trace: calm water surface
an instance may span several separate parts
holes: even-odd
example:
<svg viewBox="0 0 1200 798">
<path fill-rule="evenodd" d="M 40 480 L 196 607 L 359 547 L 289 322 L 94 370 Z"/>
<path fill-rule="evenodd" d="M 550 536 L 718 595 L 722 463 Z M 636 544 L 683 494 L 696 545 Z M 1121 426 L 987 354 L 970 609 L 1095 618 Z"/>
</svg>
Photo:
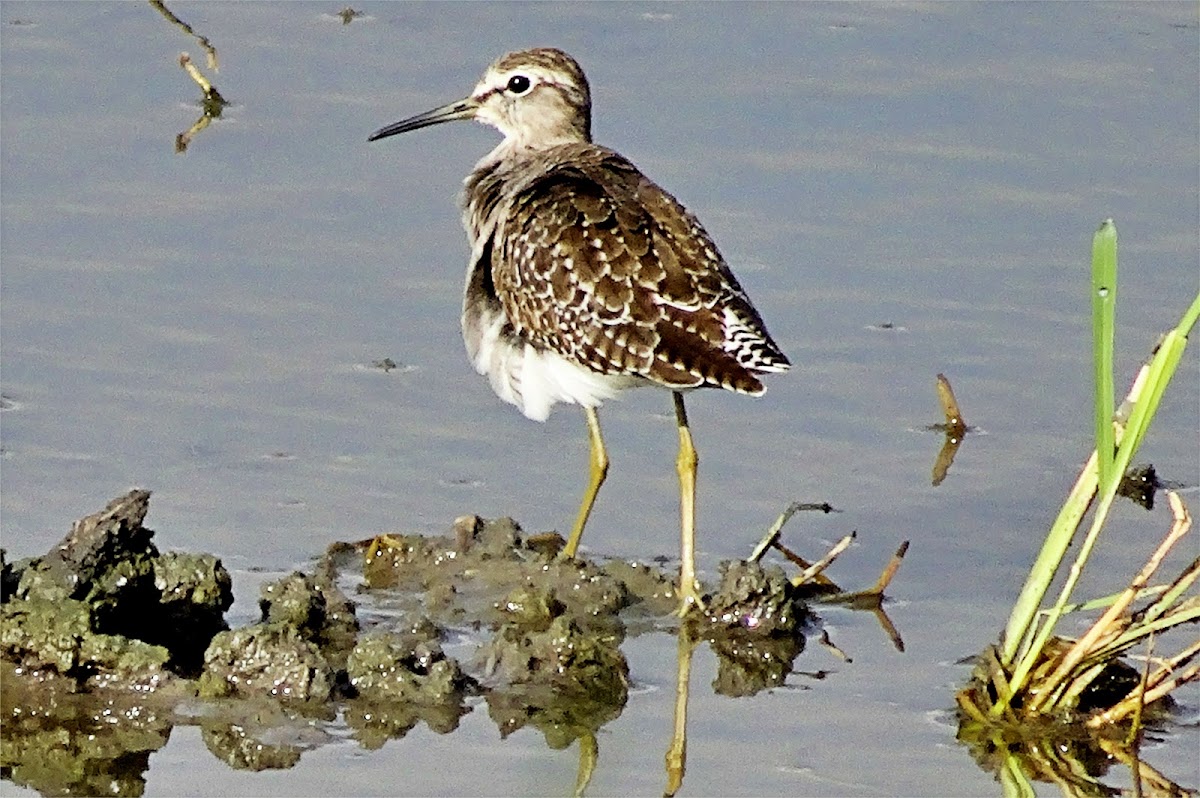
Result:
<svg viewBox="0 0 1200 798">
<path fill-rule="evenodd" d="M 497 140 L 493 130 L 461 124 L 367 145 L 376 127 L 464 95 L 494 56 L 519 47 L 556 44 L 579 58 L 593 83 L 596 139 L 623 152 L 702 218 L 795 365 L 759 401 L 712 392 L 689 399 L 700 454 L 699 563 L 711 579 L 719 559 L 744 556 L 789 500 L 830 501 L 842 514 L 793 520 L 787 540 L 810 557 L 853 528 L 860 541 L 832 571 L 849 588 L 868 585 L 901 539 L 913 545 L 890 594 L 907 653 L 893 651 L 872 617 L 835 609 L 822 613 L 850 664 L 814 644 L 800 657 L 788 688 L 738 701 L 712 694 L 713 656 L 702 648 L 695 662 L 686 794 L 995 795 L 997 786 L 955 742 L 949 707 L 968 670 L 952 663 L 996 639 L 1020 581 L 1090 445 L 1087 265 L 1092 230 L 1111 215 L 1122 234 L 1117 368 L 1122 386 L 1198 289 L 1198 44 L 1196 4 L 358 5 L 368 16 L 342 26 L 332 4 L 179 4 L 171 8 L 218 48 L 217 88 L 234 104 L 179 155 L 173 141 L 199 116 L 198 90 L 176 62 L 185 49 L 203 67 L 201 47 L 147 4 L 5 4 L 0 6 L 2 191 L 2 541 L 12 558 L 43 552 L 78 518 L 134 484 L 154 490 L 149 520 L 161 547 L 216 552 L 235 573 L 235 622 L 252 619 L 258 581 L 308 563 L 330 543 L 391 530 L 442 534 L 457 514 L 512 515 L 531 531 L 567 526 L 578 502 L 588 456 L 581 413 L 567 406 L 539 426 L 497 400 L 465 360 L 457 324 L 466 250 L 454 201 L 464 174 Z M 573 789 L 577 751 L 551 751 L 532 729 L 502 741 L 480 705 L 451 736 L 420 728 L 372 753 L 347 738 L 308 753 L 293 770 L 248 774 L 218 766 L 194 728 L 178 728 L 148 770 L 146 794 L 560 794 Z M 677 551 L 675 432 L 667 395 L 643 390 L 602 411 L 613 467 L 584 542 L 593 553 L 645 559 Z M 659 633 L 626 642 L 635 688 L 624 714 L 603 730 L 592 794 L 661 794 L 673 696 L 675 640 Z M 1142 456 L 1196 506 L 1199 357 L 1190 350 Z M 1113 591 L 1167 526 L 1167 515 L 1123 506 L 1088 585 L 1090 593 Z M 944 485 L 932 487 L 936 373 L 947 373 L 977 434 L 967 439 Z M 1146 751 L 1147 761 L 1194 789 L 1198 694 L 1189 692 L 1178 729 Z M 370 364 L 385 357 L 401 366 L 385 373 Z"/>
</svg>

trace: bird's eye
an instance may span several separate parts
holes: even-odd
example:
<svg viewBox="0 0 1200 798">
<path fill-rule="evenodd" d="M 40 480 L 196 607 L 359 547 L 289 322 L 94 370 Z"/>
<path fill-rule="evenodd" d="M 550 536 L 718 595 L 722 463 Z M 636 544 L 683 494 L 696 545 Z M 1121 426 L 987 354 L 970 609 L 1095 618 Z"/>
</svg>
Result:
<svg viewBox="0 0 1200 798">
<path fill-rule="evenodd" d="M 531 87 L 531 81 L 527 76 L 521 75 L 514 75 L 509 80 L 506 87 L 508 92 L 517 95 L 521 95 L 527 92 Z"/>
</svg>

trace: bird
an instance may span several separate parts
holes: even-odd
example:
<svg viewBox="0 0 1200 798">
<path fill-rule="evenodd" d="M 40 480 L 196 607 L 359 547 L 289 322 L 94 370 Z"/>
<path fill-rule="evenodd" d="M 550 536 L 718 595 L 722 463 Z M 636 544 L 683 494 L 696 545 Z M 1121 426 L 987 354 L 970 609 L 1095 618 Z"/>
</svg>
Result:
<svg viewBox="0 0 1200 798">
<path fill-rule="evenodd" d="M 474 120 L 497 129 L 504 138 L 478 162 L 464 182 L 462 218 L 470 249 L 461 320 L 466 351 L 476 371 L 488 378 L 495 393 L 531 419 L 545 422 L 554 403 L 578 404 L 585 414 L 590 450 L 588 482 L 572 529 L 558 557 L 573 560 L 610 463 L 596 412 L 603 402 L 634 386 L 655 386 L 671 391 L 679 440 L 676 466 L 680 487 L 681 556 L 678 615 L 705 609 L 695 566 L 695 502 L 698 459 L 684 401 L 684 392 L 708 386 L 757 397 L 765 391 L 760 375 L 786 371 L 791 365 L 705 229 L 692 213 L 618 152 L 593 143 L 591 87 L 579 63 L 560 49 L 546 47 L 509 52 L 491 63 L 469 96 L 380 128 L 368 137 L 368 142 L 457 120 Z"/>
</svg>

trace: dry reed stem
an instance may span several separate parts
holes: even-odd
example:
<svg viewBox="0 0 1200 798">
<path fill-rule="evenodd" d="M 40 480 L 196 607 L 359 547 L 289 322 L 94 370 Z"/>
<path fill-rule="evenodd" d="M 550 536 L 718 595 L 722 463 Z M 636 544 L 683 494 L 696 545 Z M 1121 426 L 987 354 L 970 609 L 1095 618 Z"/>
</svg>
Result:
<svg viewBox="0 0 1200 798">
<path fill-rule="evenodd" d="M 199 70 L 191 60 L 187 52 L 180 54 L 179 64 L 200 87 L 206 96 L 212 93 L 213 87 L 211 83 Z"/>
<path fill-rule="evenodd" d="M 848 663 L 852 662 L 852 659 L 839 647 L 834 643 L 829 635 L 827 630 L 822 630 L 819 640 L 819 642 L 833 653 L 837 657 Z"/>
<path fill-rule="evenodd" d="M 949 381 L 943 373 L 938 373 L 936 377 L 936 388 L 938 396 L 946 421 L 947 433 L 960 438 L 966 432 L 968 427 Z"/>
<path fill-rule="evenodd" d="M 826 514 L 833 512 L 840 512 L 826 502 L 818 503 L 812 503 L 792 502 L 778 517 L 747 559 L 748 562 L 758 562 L 771 547 L 778 547 L 783 527 L 796 512 L 804 510 L 816 510 Z"/>
<path fill-rule="evenodd" d="M 803 571 L 791 580 L 793 586 L 798 586 L 812 579 L 823 571 L 842 553 L 852 544 L 856 537 L 856 532 L 851 532 L 834 545 L 825 556 Z"/>
<path fill-rule="evenodd" d="M 1159 771 L 1139 758 L 1136 753 L 1121 741 L 1100 737 L 1096 739 L 1102 751 L 1130 770 L 1136 780 L 1132 794 L 1140 795 L 1143 788 L 1149 790 L 1149 794 L 1159 796 L 1191 794 L 1184 791 Z"/>
<path fill-rule="evenodd" d="M 1200 575 L 1200 557 L 1197 557 L 1152 603 L 1142 610 L 1140 620 L 1144 624 L 1149 624 L 1157 620 L 1169 611 L 1176 612 L 1198 602 L 1200 598 L 1186 599 L 1182 601 L 1177 601 L 1183 592 L 1189 589 Z"/>
<path fill-rule="evenodd" d="M 1148 688 L 1154 649 L 1154 637 L 1152 633 L 1146 640 L 1146 659 L 1142 671 L 1140 684 L 1133 692 L 1136 696 L 1137 700 L 1125 739 L 1127 746 L 1137 746 L 1143 729 L 1143 717 L 1146 704 L 1145 697 Z"/>
<path fill-rule="evenodd" d="M 883 595 L 893 578 L 905 556 L 909 547 L 909 541 L 902 542 L 881 573 L 876 583 L 867 593 L 871 593 Z"/>
<path fill-rule="evenodd" d="M 1168 490 L 1167 495 L 1173 512 L 1174 522 L 1170 531 L 1128 587 L 1091 628 L 1068 651 L 1052 674 L 1039 685 L 1038 693 L 1031 698 L 1029 711 L 1038 711 L 1057 694 L 1058 688 L 1075 668 L 1091 653 L 1103 647 L 1121 634 L 1131 622 L 1128 617 L 1122 617 L 1125 611 L 1160 566 L 1162 561 L 1173 547 L 1191 528 L 1190 514 L 1176 492 Z"/>
<path fill-rule="evenodd" d="M 1173 669 L 1163 667 L 1150 676 L 1149 683 L 1154 685 L 1143 692 L 1138 688 L 1109 709 L 1094 715 L 1087 720 L 1086 725 L 1093 729 L 1119 722 L 1137 710 L 1142 704 L 1150 704 L 1166 696 L 1184 684 L 1200 679 L 1200 664 L 1194 664 L 1169 679 L 1165 678 Z"/>
</svg>

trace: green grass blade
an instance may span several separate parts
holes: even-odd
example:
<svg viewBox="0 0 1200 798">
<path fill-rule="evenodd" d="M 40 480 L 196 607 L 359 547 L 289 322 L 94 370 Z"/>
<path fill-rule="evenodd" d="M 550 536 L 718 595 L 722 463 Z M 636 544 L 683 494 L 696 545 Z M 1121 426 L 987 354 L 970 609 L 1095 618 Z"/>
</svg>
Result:
<svg viewBox="0 0 1200 798">
<path fill-rule="evenodd" d="M 1122 475 L 1134 456 L 1157 410 L 1166 386 L 1172 380 L 1187 342 L 1187 335 L 1200 317 L 1200 294 L 1178 325 L 1166 335 L 1146 367 L 1146 376 L 1140 387 L 1131 391 L 1132 408 L 1123 436 L 1112 463 L 1113 469 L 1106 481 L 1100 481 L 1097 487 L 1098 500 L 1091 526 L 1081 545 L 1056 602 L 1046 613 L 1043 624 L 1035 632 L 1028 623 L 1022 629 L 1022 640 L 1016 643 L 1006 638 L 1003 654 L 1019 651 L 1020 657 L 1015 663 L 1009 682 L 1014 694 L 1022 689 L 1039 652 L 1051 635 L 1069 600 L 1071 594 L 1105 522 Z M 1041 565 L 1047 572 L 1047 580 L 1052 579 L 1059 562 L 1042 564 L 1053 539 L 1056 550 L 1071 539 L 1067 535 L 1063 541 L 1058 538 L 1064 531 L 1055 527 L 1051 531 L 1035 566 L 1035 570 Z M 997 716 L 1008 704 L 1009 697 L 1000 697 L 991 710 Z M 1039 603 L 1049 586 L 1048 580 L 1036 595 Z M 1085 475 L 1097 477 L 1096 470 L 1085 470 Z M 1060 512 L 1059 521 L 1063 520 L 1067 506 Z M 1027 590 L 1033 577 L 1033 572 L 1026 585 Z M 1010 629 L 1016 615 L 1015 607 Z"/>
<path fill-rule="evenodd" d="M 1200 319 L 1200 293 L 1175 328 L 1166 334 L 1131 389 L 1119 447 L 1114 427 L 1113 352 L 1116 290 L 1117 238 L 1115 225 L 1107 219 L 1096 233 L 1093 243 L 1092 295 L 1095 387 L 1094 404 L 1097 448 L 1083 470 L 1047 536 L 1013 608 L 1003 637 L 999 657 L 1005 668 L 1013 668 L 1009 684 L 1015 694 L 1022 687 L 1042 648 L 1068 606 L 1070 597 L 1106 519 L 1121 478 L 1143 440 L 1187 344 L 1187 336 Z M 1098 499 L 1091 524 L 1056 602 L 1047 610 L 1040 607 L 1087 510 Z M 990 712 L 995 717 L 1007 706 L 1011 696 L 1000 696 Z"/>
<path fill-rule="evenodd" d="M 1097 486 L 1109 478 L 1113 470 L 1114 448 L 1113 415 L 1114 411 L 1113 358 L 1116 288 L 1116 227 L 1109 218 L 1100 227 L 1093 238 L 1092 259 L 1092 300 L 1095 386 L 1094 406 L 1097 447 L 1052 526 L 1017 600 L 1005 631 L 1000 658 L 1009 667 L 1027 648 L 1034 619 L 1079 525 L 1095 495 Z"/>
<path fill-rule="evenodd" d="M 1081 612 L 1093 611 L 1106 609 L 1114 603 L 1123 595 L 1123 591 L 1091 599 L 1086 601 L 1065 606 L 1063 610 L 1064 615 Z M 1155 598 L 1165 593 L 1170 585 L 1160 584 L 1143 588 L 1137 592 L 1134 598 L 1134 602 L 1149 598 Z M 1043 609 L 1040 614 L 1049 615 L 1049 609 Z"/>
<path fill-rule="evenodd" d="M 1200 319 L 1200 293 L 1198 293 L 1176 329 L 1185 338 L 1189 336 L 1191 331 Z"/>
<path fill-rule="evenodd" d="M 1094 411 L 1100 485 L 1106 484 L 1113 471 L 1114 439 L 1113 427 L 1114 397 L 1113 359 L 1115 312 L 1117 293 L 1117 231 L 1112 219 L 1107 219 L 1094 235 L 1092 257 L 1092 320 L 1094 351 Z"/>
<path fill-rule="evenodd" d="M 1181 334 L 1180 329 L 1176 328 L 1165 335 L 1150 365 L 1144 392 L 1145 398 L 1133 408 L 1126 426 L 1126 436 L 1122 442 L 1121 449 L 1129 448 L 1129 457 L 1122 457 L 1122 452 L 1118 451 L 1117 459 L 1125 462 L 1125 468 L 1132 459 L 1132 453 L 1140 446 L 1155 411 L 1160 403 L 1165 390 L 1176 370 L 1187 343 L 1186 333 Z M 1200 303 L 1200 294 L 1196 299 Z"/>
<path fill-rule="evenodd" d="M 1098 482 L 1097 455 L 1093 452 L 1050 529 L 1014 607 L 1004 634 L 1000 656 L 1001 662 L 1007 667 L 1026 652 L 1034 620 L 1075 533 L 1095 496 Z"/>
</svg>

